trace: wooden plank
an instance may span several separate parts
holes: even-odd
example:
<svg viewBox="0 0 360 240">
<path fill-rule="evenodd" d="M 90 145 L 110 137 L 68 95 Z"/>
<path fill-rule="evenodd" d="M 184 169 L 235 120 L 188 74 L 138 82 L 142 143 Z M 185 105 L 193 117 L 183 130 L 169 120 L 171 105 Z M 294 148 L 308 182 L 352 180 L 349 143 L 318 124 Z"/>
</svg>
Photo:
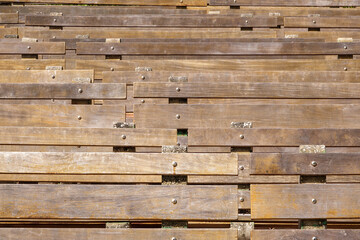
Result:
<svg viewBox="0 0 360 240">
<path fill-rule="evenodd" d="M 326 126 L 330 128 L 356 128 L 360 126 L 357 120 L 360 113 L 360 105 L 331 104 L 333 105 L 314 104 L 304 105 L 304 102 L 300 101 L 296 104 L 283 105 L 279 104 L 251 104 L 243 105 L 221 104 L 177 104 L 148 105 L 144 104 L 138 105 L 134 105 L 134 120 L 137 128 L 185 128 L 230 128 L 232 122 L 252 122 L 254 128 L 264 127 L 287 128 L 322 128 Z"/>
<path fill-rule="evenodd" d="M 111 146 L 103 147 L 105 146 L 53 146 L 33 145 L 0 145 L 0 151 L 5 152 L 58 152 L 113 152 L 114 148 Z"/>
<path fill-rule="evenodd" d="M 22 173 L 26 174 L 30 173 L 45 174 L 136 174 L 174 175 L 178 174 L 189 175 L 237 175 L 237 171 L 238 159 L 236 154 L 198 154 L 182 153 L 178 154 L 154 153 L 79 153 L 43 153 L 35 152 L 31 153 L 7 152 L 0 152 L 0 173 Z M 222 161 L 226 158 L 226 162 Z"/>
<path fill-rule="evenodd" d="M 326 182 L 329 183 L 360 183 L 360 175 L 330 175 L 326 177 Z"/>
<path fill-rule="evenodd" d="M 59 59 L 7 59 L 3 59 L 1 60 L 0 61 L 0 70 L 45 70 L 47 65 L 48 66 L 60 66 L 64 68 L 65 68 L 65 60 Z M 86 68 L 84 69 L 88 69 L 90 68 Z"/>
<path fill-rule="evenodd" d="M 239 189 L 238 195 L 239 201 L 239 209 L 250 209 L 251 206 L 250 201 L 250 190 L 243 189 Z"/>
<path fill-rule="evenodd" d="M 337 31 L 332 29 L 328 29 L 331 31 L 305 31 L 307 32 L 301 31 L 297 31 L 285 29 L 284 33 L 284 37 L 286 38 L 290 38 L 294 39 L 299 38 L 305 38 L 309 39 L 316 38 L 322 38 L 326 40 L 324 41 L 331 42 L 336 42 L 340 39 L 342 38 L 349 39 L 346 41 L 351 41 L 351 38 L 354 42 L 355 41 L 360 39 L 360 32 L 356 30 L 350 30 L 344 31 L 344 29 L 341 31 Z"/>
<path fill-rule="evenodd" d="M 285 105 L 289 104 L 294 105 L 320 105 L 325 106 L 330 104 L 334 105 L 345 104 L 352 105 L 356 105 L 360 104 L 360 99 L 269 99 L 271 98 L 265 99 L 257 99 L 235 98 L 187 98 L 187 104 L 220 104 L 243 105 Z"/>
<path fill-rule="evenodd" d="M 117 106 L 105 106 L 83 105 L 44 105 L 0 104 L 0 126 L 22 126 L 45 127 L 85 127 L 108 128 L 113 128 L 113 124 L 117 122 L 125 122 L 125 108 L 123 105 Z"/>
<path fill-rule="evenodd" d="M 93 81 L 94 77 L 94 70 L 34 70 L 30 71 L 26 70 L 0 70 L 0 83 L 85 83 L 89 83 Z"/>
<path fill-rule="evenodd" d="M 55 219 L 132 219 L 151 219 L 156 220 L 160 219 L 213 220 L 229 220 L 236 219 L 238 210 L 237 186 L 174 186 L 166 185 L 160 186 L 150 185 L 146 186 L 134 185 L 24 185 L 4 184 L 0 186 L 1 192 L 7 193 L 0 196 L 0 206 L 5 210 L 1 212 L 0 218 L 19 219 L 36 219 L 40 218 Z M 176 199 L 176 204 L 172 203 L 173 199 Z"/>
<path fill-rule="evenodd" d="M 329 128 L 313 129 L 304 129 L 278 128 L 273 129 L 269 128 L 249 129 L 201 128 L 188 128 L 188 144 L 191 146 L 240 146 L 244 147 L 257 146 L 289 146 L 312 145 L 319 145 L 345 147 L 360 146 L 360 129 L 333 129 Z"/>
<path fill-rule="evenodd" d="M 157 229 L 108 229 L 74 228 L 70 229 L 60 228 L 2 228 L 0 231 L 0 237 L 4 237 L 9 240 L 14 240 L 24 238 L 28 240 L 38 240 L 53 239 L 57 238 L 62 239 L 72 239 L 83 240 L 88 239 L 90 235 L 92 240 L 101 240 L 99 239 L 108 240 L 130 239 L 145 240 L 166 240 L 174 238 L 178 239 L 197 240 L 237 240 L 237 230 L 228 228 L 228 229 Z"/>
<path fill-rule="evenodd" d="M 178 14 L 172 15 L 149 15 L 133 15 L 111 16 L 52 16 L 26 16 L 25 24 L 28 26 L 70 26 L 74 27 L 78 26 L 95 27 L 93 26 L 102 27 L 120 27 L 118 26 L 127 27 L 182 27 L 180 28 L 189 27 L 222 27 L 220 28 L 229 27 L 277 27 L 277 17 L 269 17 L 249 18 L 237 16 L 198 15 L 183 15 Z"/>
<path fill-rule="evenodd" d="M 289 153 L 253 153 L 251 156 L 251 174 L 264 174 L 285 175 L 289 174 L 314 175 L 344 174 L 360 174 L 360 170 L 358 160 L 360 155 L 356 153 L 329 153 L 309 154 L 297 153 L 293 154 Z"/>
<path fill-rule="evenodd" d="M 145 83 L 150 82 L 165 82 L 169 83 L 173 80 L 181 79 L 185 79 L 190 83 L 223 83 L 225 78 L 227 83 L 238 82 L 297 82 L 295 83 L 304 82 L 314 82 L 315 78 L 317 83 L 321 82 L 348 83 L 360 83 L 360 76 L 359 72 L 353 71 L 354 72 L 334 71 L 227 71 L 205 72 L 183 71 L 154 71 L 144 72 L 122 71 L 120 75 L 117 71 L 104 71 L 102 74 L 102 82 L 107 83 L 123 83 L 132 84 L 135 82 L 141 82 Z"/>
<path fill-rule="evenodd" d="M 0 38 L 5 38 L 7 36 L 13 35 L 17 35 L 17 28 L 0 28 Z"/>
<path fill-rule="evenodd" d="M 284 20 L 284 26 L 287 27 L 294 27 L 301 28 L 299 27 L 314 28 L 328 28 L 332 27 L 333 28 L 337 27 L 342 28 L 359 28 L 360 26 L 360 18 L 358 17 L 303 17 L 285 17 Z"/>
<path fill-rule="evenodd" d="M 220 98 L 304 98 L 302 99 L 311 98 L 349 98 L 353 99 L 359 97 L 360 84 L 356 83 L 304 83 L 300 82 L 296 83 L 252 83 L 247 82 L 243 83 L 157 83 L 147 82 L 149 83 L 134 82 L 134 97 L 154 97 L 177 98 L 186 98 L 190 97 L 199 98 L 203 97 Z"/>
<path fill-rule="evenodd" d="M 306 229 L 297 230 L 289 229 L 283 230 L 285 229 L 277 229 L 275 230 L 253 230 L 251 233 L 251 239 L 256 240 L 268 239 L 269 240 L 274 240 L 283 238 L 288 239 L 312 239 L 312 238 L 333 240 L 338 239 L 345 239 L 360 240 L 360 230 L 350 229 L 328 229 L 324 230 Z"/>
<path fill-rule="evenodd" d="M 33 127 L 0 127 L 0 144 L 34 145 L 50 145 L 79 146 L 153 146 L 176 145 L 177 141 L 177 133 L 176 129 L 120 129 L 98 128 L 73 128 L 69 127 L 61 128 Z"/>
<path fill-rule="evenodd" d="M 86 84 L 49 83 L 42 84 L 40 83 L 33 83 L 29 84 L 25 83 L 20 84 L 16 83 L 0 83 L 0 98 L 15 99 L 22 99 L 26 98 L 31 99 L 126 99 L 126 84 L 105 84 L 100 83 Z"/>
<path fill-rule="evenodd" d="M 273 185 L 266 184 L 262 185 L 251 185 L 251 219 L 280 219 L 287 218 L 310 219 L 330 219 L 353 218 L 360 218 L 360 212 L 358 208 L 360 202 L 358 196 L 360 193 L 360 185 L 356 184 L 297 184 Z"/>
<path fill-rule="evenodd" d="M 242 5 L 251 6 L 312 6 L 316 7 L 337 6 L 360 6 L 360 2 L 356 0 L 315 0 L 317 1 L 309 0 L 275 0 L 277 1 L 271 0 L 238 0 L 235 2 L 232 0 L 209 0 L 209 5 L 219 5 L 244 6 Z"/>
<path fill-rule="evenodd" d="M 0 54 L 65 54 L 65 43 L 57 42 L 50 43 L 48 42 L 21 42 L 15 41 L 13 42 L 0 42 Z"/>
<path fill-rule="evenodd" d="M 16 13 L 0 13 L 0 23 L 3 24 L 18 23 L 18 14 Z"/>
<path fill-rule="evenodd" d="M 149 6 L 153 5 L 158 6 L 206 6 L 207 2 L 208 1 L 202 0 L 183 0 L 183 2 L 180 2 L 176 0 L 160 0 L 162 1 L 156 0 L 140 1 L 132 0 L 54 0 L 20 0 L 21 2 L 28 3 L 48 3 L 55 4 L 53 3 L 62 4 L 103 4 L 126 5 L 144 5 Z M 19 2 L 19 0 L 0 0 L 0 2 Z"/>
<path fill-rule="evenodd" d="M 239 160 L 238 165 L 238 176 L 211 176 L 189 175 L 188 178 L 188 183 L 191 184 L 240 184 L 271 183 L 299 183 L 299 176 L 290 175 L 284 176 L 286 175 L 273 175 L 269 176 L 255 175 L 250 175 L 250 153 L 239 153 L 238 156 Z"/>
</svg>

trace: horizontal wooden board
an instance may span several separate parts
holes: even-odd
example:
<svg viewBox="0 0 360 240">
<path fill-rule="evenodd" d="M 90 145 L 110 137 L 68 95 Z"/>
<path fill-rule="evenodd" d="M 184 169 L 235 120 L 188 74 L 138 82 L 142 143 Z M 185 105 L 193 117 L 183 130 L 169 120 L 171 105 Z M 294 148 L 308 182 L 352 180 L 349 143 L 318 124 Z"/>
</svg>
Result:
<svg viewBox="0 0 360 240">
<path fill-rule="evenodd" d="M 61 59 L 1 59 L 0 62 L 0 70 L 45 70 L 47 66 L 59 66 L 63 68 L 65 68 L 65 60 Z M 90 68 L 86 68 L 84 69 L 88 69 Z"/>
<path fill-rule="evenodd" d="M 203 220 L 229 220 L 236 219 L 238 210 L 237 186 L 162 186 L 146 185 L 148 186 L 133 185 L 27 185 L 2 184 L 0 190 L 4 193 L 0 197 L 0 207 L 5 210 L 1 212 L 0 218 L 17 219 L 107 219 L 116 219 L 172 219 Z M 173 199 L 176 199 L 176 204 L 172 203 Z"/>
<path fill-rule="evenodd" d="M 356 120 L 360 114 L 360 106 L 347 104 L 313 104 L 309 101 L 307 106 L 304 102 L 299 101 L 298 104 L 266 104 L 246 104 L 241 105 L 225 104 L 168 104 L 154 105 L 138 104 L 134 105 L 134 120 L 137 128 L 200 128 L 230 128 L 232 122 L 252 122 L 254 128 L 264 127 L 291 128 L 323 128 L 324 126 L 338 128 L 355 128 L 360 127 L 360 123 Z"/>
<path fill-rule="evenodd" d="M 251 82 L 239 83 L 146 83 L 134 82 L 134 97 L 158 97 L 181 98 L 186 98 L 190 97 L 197 98 L 205 97 L 222 98 L 305 98 L 341 98 L 339 99 L 349 98 L 353 99 L 359 97 L 360 84 L 356 83 L 273 83 L 255 83 Z"/>
<path fill-rule="evenodd" d="M 11 35 L 16 35 L 17 37 L 17 28 L 0 28 L 0 37 L 1 39 L 7 37 Z"/>
<path fill-rule="evenodd" d="M 70 229 L 58 228 L 0 228 L 0 237 L 10 240 L 14 240 L 26 238 L 28 240 L 38 240 L 53 239 L 57 238 L 62 239 L 73 239 L 82 240 L 89 239 L 90 235 L 92 240 L 123 240 L 127 239 L 148 240 L 166 240 L 174 238 L 178 239 L 197 240 L 237 240 L 237 229 L 156 229 L 108 229 L 74 228 Z"/>
<path fill-rule="evenodd" d="M 360 240 L 360 230 L 350 229 L 328 229 L 324 230 L 306 229 L 297 230 L 287 229 L 286 230 L 282 229 L 277 229 L 275 230 L 253 230 L 251 234 L 251 239 L 256 240 L 268 239 L 269 240 L 275 240 L 283 238 L 284 239 L 312 239 L 312 238 L 333 240 L 340 239 L 345 239 Z"/>
<path fill-rule="evenodd" d="M 238 159 L 236 154 L 221 154 L 183 153 L 179 154 L 163 153 L 88 153 L 38 153 L 0 152 L 0 173 L 22 173 L 26 174 L 30 173 L 47 174 L 144 174 L 167 175 L 180 174 L 191 175 L 195 174 L 202 175 L 237 175 L 238 171 Z"/>
<path fill-rule="evenodd" d="M 329 153 L 309 154 L 299 153 L 295 154 L 287 153 L 253 153 L 251 156 L 251 174 L 264 174 L 285 175 L 289 174 L 314 175 L 343 174 L 360 174 L 360 170 L 358 162 L 359 160 L 360 154 L 356 153 Z"/>
<path fill-rule="evenodd" d="M 36 145 L 50 145 L 79 146 L 152 146 L 175 145 L 177 144 L 177 133 L 176 129 L 120 129 L 98 128 L 73 128 L 69 127 L 61 128 L 37 127 L 0 127 L 0 144 Z M 125 139 L 121 136 L 124 135 Z"/>
<path fill-rule="evenodd" d="M 26 70 L 0 70 L 0 83 L 89 83 L 93 81 L 94 77 L 94 70 L 34 70 L 30 71 Z"/>
<path fill-rule="evenodd" d="M 113 84 L 91 83 L 93 84 L 79 83 L 70 84 L 62 83 L 44 83 L 46 84 L 34 83 L 29 84 L 27 83 L 0 83 L 0 98 L 15 99 L 126 99 L 126 84 Z"/>
<path fill-rule="evenodd" d="M 360 193 L 360 185 L 356 184 L 299 184 L 273 185 L 266 184 L 262 185 L 252 185 L 250 190 L 251 194 L 251 219 L 281 219 L 285 218 L 308 219 L 329 219 L 356 218 L 360 218 L 360 212 L 358 207 L 360 203 L 358 196 Z"/>
<path fill-rule="evenodd" d="M 328 28 L 333 27 L 333 28 L 337 27 L 342 28 L 359 28 L 360 26 L 360 18 L 358 17 L 285 17 L 284 20 L 284 26 L 287 27 L 294 27 L 301 28 L 299 27 L 314 28 Z"/>
<path fill-rule="evenodd" d="M 113 106 L 75 105 L 41 105 L 25 104 L 27 105 L 19 104 L 0 104 L 0 126 L 17 126 L 50 127 L 86 127 L 109 128 L 113 128 L 113 124 L 117 122 L 125 122 L 125 108 L 123 105 Z"/>
<path fill-rule="evenodd" d="M 154 71 L 144 72 L 122 71 L 120 75 L 117 71 L 104 71 L 102 74 L 102 82 L 107 83 L 123 83 L 132 84 L 135 82 L 166 82 L 168 83 L 172 81 L 185 80 L 190 83 L 224 83 L 224 79 L 226 79 L 226 83 L 239 82 L 297 82 L 295 83 L 304 82 L 314 82 L 316 79 L 316 83 L 322 82 L 347 83 L 360 83 L 360 73 L 355 71 L 351 72 L 337 71 L 227 71 L 205 72 L 183 71 Z"/>
<path fill-rule="evenodd" d="M 191 146 L 243 146 L 289 146 L 312 145 L 319 145 L 345 147 L 360 146 L 360 129 L 330 129 L 326 128 L 318 129 L 306 129 L 274 128 L 245 129 L 207 128 L 189 128 L 188 133 L 188 144 Z"/>
<path fill-rule="evenodd" d="M 286 98 L 280 99 L 276 99 L 264 98 L 260 99 L 238 98 L 188 98 L 187 101 L 188 104 L 220 104 L 243 105 L 285 105 L 289 104 L 294 105 L 318 105 L 325 106 L 330 104 L 334 105 L 345 104 L 352 105 L 356 105 L 360 104 L 360 99 L 284 99 Z M 155 99 L 157 98 L 152 98 Z"/>
<path fill-rule="evenodd" d="M 100 4 L 133 5 L 145 5 L 166 6 L 166 5 L 173 6 L 206 6 L 207 2 L 204 0 L 183 0 L 183 2 L 180 2 L 176 0 L 160 0 L 162 1 L 156 0 L 139 1 L 133 0 L 54 0 L 20 0 L 21 2 L 28 3 L 50 3 L 55 4 L 53 3 L 62 4 Z M 19 2 L 19 0 L 0 0 L 0 2 Z"/>
<path fill-rule="evenodd" d="M 329 183 L 360 183 L 360 175 L 330 175 L 326 177 L 326 182 Z"/>
<path fill-rule="evenodd" d="M 327 42 L 336 42 L 339 40 L 344 39 L 341 41 L 357 41 L 360 37 L 360 31 L 355 30 L 357 29 L 351 30 L 346 30 L 342 29 L 341 31 L 338 31 L 334 29 L 328 29 L 328 31 L 297 31 L 286 28 L 288 29 L 284 29 L 283 36 L 283 37 L 292 39 L 301 38 L 311 39 L 320 38 L 324 39 Z"/>
<path fill-rule="evenodd" d="M 1 24 L 18 23 L 18 14 L 16 13 L 0 13 L 0 22 Z"/>
<path fill-rule="evenodd" d="M 236 0 L 236 3 L 232 0 L 209 0 L 209 5 L 227 5 L 240 6 L 244 5 L 251 6 L 313 6 L 317 7 L 332 6 L 360 6 L 360 2 L 357 0 L 317 0 L 316 1 L 310 0 L 254 0 Z"/>
<path fill-rule="evenodd" d="M 65 54 L 65 43 L 63 42 L 55 42 L 51 43 L 47 42 L 21 42 L 14 41 L 10 42 L 0 42 L 0 54 Z"/>
<path fill-rule="evenodd" d="M 198 15 L 187 15 L 181 16 L 180 14 L 170 15 L 158 15 L 133 15 L 111 16 L 73 16 L 69 17 L 63 16 L 26 16 L 26 25 L 39 26 L 83 26 L 92 27 L 96 26 L 101 27 L 110 27 L 108 26 L 116 27 L 120 26 L 125 27 L 182 27 L 180 28 L 189 27 L 222 27 L 220 28 L 229 27 L 277 27 L 277 17 L 269 17 L 249 18 L 237 16 Z"/>
</svg>

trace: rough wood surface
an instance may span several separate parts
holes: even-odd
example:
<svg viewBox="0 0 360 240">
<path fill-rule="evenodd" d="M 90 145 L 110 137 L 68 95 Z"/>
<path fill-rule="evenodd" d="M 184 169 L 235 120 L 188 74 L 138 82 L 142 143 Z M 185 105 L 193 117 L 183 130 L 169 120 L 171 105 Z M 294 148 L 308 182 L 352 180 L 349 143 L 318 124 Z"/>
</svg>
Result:
<svg viewBox="0 0 360 240">
<path fill-rule="evenodd" d="M 305 229 L 297 230 L 285 229 L 287 230 L 279 229 L 275 230 L 253 230 L 251 234 L 251 239 L 256 240 L 269 239 L 267 240 L 290 239 L 298 240 L 303 239 L 311 239 L 315 237 L 318 239 L 326 239 L 330 240 L 345 239 L 360 240 L 360 230 L 348 229 L 333 229 L 319 230 Z"/>
<path fill-rule="evenodd" d="M 6 193 L 0 196 L 0 205 L 3 210 L 0 214 L 0 218 L 7 218 L 24 219 L 22 218 L 35 219 L 39 218 L 46 219 L 124 219 L 179 219 L 202 220 L 229 220 L 236 219 L 238 210 L 237 186 L 223 186 L 220 188 L 216 186 L 169 186 L 113 185 L 24 185 L 4 184 L 0 186 L 1 192 Z M 172 203 L 174 198 L 177 200 L 176 204 Z"/>
<path fill-rule="evenodd" d="M 327 6 L 359 6 L 360 4 L 358 0 L 315 0 L 317 1 L 309 0 L 255 0 L 257 1 L 251 0 L 238 0 L 235 2 L 232 0 L 209 0 L 209 5 L 233 5 L 237 6 L 240 5 L 240 6 L 244 5 L 253 6 L 314 6 L 318 7 Z"/>
<path fill-rule="evenodd" d="M 18 23 L 18 14 L 16 13 L 0 13 L 0 23 L 3 24 L 8 23 L 6 24 L 11 23 Z"/>
<path fill-rule="evenodd" d="M 62 42 L 56 43 L 57 42 L 52 43 L 46 42 L 0 42 L 0 54 L 65 54 L 65 43 L 60 43 Z"/>
<path fill-rule="evenodd" d="M 17 60 L 11 59 L 1 59 L 0 62 L 0 70 L 45 70 L 47 66 L 60 66 L 64 68 L 65 68 L 65 61 L 61 59 L 24 59 L 26 60 L 20 59 L 15 59 Z M 90 69 L 88 68 L 83 68 L 86 69 Z"/>
<path fill-rule="evenodd" d="M 287 27 L 295 27 L 320 28 L 327 27 L 327 28 L 331 27 L 336 28 L 334 27 L 349 28 L 359 28 L 360 26 L 360 18 L 358 17 L 350 17 L 352 18 L 346 17 L 299 17 L 285 17 L 284 20 L 284 26 Z"/>
</svg>

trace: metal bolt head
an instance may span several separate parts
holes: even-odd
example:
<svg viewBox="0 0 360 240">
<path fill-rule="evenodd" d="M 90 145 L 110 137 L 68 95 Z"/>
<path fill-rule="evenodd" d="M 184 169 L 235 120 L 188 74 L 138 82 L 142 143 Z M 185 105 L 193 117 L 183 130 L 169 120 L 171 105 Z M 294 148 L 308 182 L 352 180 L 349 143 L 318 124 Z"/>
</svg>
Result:
<svg viewBox="0 0 360 240">
<path fill-rule="evenodd" d="M 244 139 L 244 135 L 241 134 L 239 137 L 241 138 L 239 139 Z"/>
<path fill-rule="evenodd" d="M 180 3 L 183 3 L 183 0 L 180 0 Z"/>
<path fill-rule="evenodd" d="M 112 45 L 111 48 L 111 50 L 114 50 L 115 49 Z"/>
<path fill-rule="evenodd" d="M 126 135 L 121 135 L 122 140 L 123 139 L 126 139 Z"/>
<path fill-rule="evenodd" d="M 246 19 L 245 23 L 249 23 L 248 19 L 247 21 Z"/>
<path fill-rule="evenodd" d="M 313 23 L 316 24 L 316 20 L 313 20 Z"/>
<path fill-rule="evenodd" d="M 57 22 L 57 19 L 53 19 L 54 22 Z"/>
<path fill-rule="evenodd" d="M 80 120 L 83 118 L 80 116 L 77 117 L 79 121 Z"/>
<path fill-rule="evenodd" d="M 173 161 L 172 164 L 173 167 L 177 167 L 177 165 L 178 165 L 176 161 Z"/>
<path fill-rule="evenodd" d="M 114 71 L 114 68 L 110 68 L 111 71 Z"/>
<path fill-rule="evenodd" d="M 317 203 L 317 200 L 316 199 L 312 199 L 312 203 L 315 204 Z"/>
<path fill-rule="evenodd" d="M 177 240 L 177 238 L 176 237 L 172 237 L 171 240 Z"/>
<path fill-rule="evenodd" d="M 145 76 L 143 74 L 141 77 L 142 80 L 145 80 Z"/>
<path fill-rule="evenodd" d="M 236 0 L 234 0 L 234 3 L 236 3 Z"/>
<path fill-rule="evenodd" d="M 31 46 L 27 46 L 27 49 L 31 49 Z"/>
<path fill-rule="evenodd" d="M 242 197 L 239 198 L 240 202 L 244 202 L 244 198 Z"/>
<path fill-rule="evenodd" d="M 180 119 L 180 115 L 178 114 L 176 114 L 176 119 Z"/>
<path fill-rule="evenodd" d="M 145 100 L 143 99 L 142 98 L 141 103 L 145 103 Z"/>
<path fill-rule="evenodd" d="M 32 68 L 28 67 L 27 66 L 26 70 L 30 70 Z"/>
<path fill-rule="evenodd" d="M 344 49 L 347 49 L 347 46 L 344 46 Z"/>
<path fill-rule="evenodd" d="M 52 36 L 53 39 L 56 39 L 56 36 Z"/>
<path fill-rule="evenodd" d="M 177 204 L 177 200 L 176 199 L 172 199 L 171 201 L 173 204 Z"/>
<path fill-rule="evenodd" d="M 313 240 L 318 240 L 318 238 L 314 236 L 312 239 Z"/>
<path fill-rule="evenodd" d="M 316 161 L 312 161 L 311 164 L 314 168 L 315 167 L 317 166 L 317 162 Z"/>
<path fill-rule="evenodd" d="M 344 71 L 347 71 L 347 67 L 344 67 Z"/>
<path fill-rule="evenodd" d="M 176 92 L 180 92 L 181 91 L 179 87 L 177 87 L 176 90 Z"/>
<path fill-rule="evenodd" d="M 55 75 L 52 75 L 51 78 L 54 79 L 55 79 Z"/>
<path fill-rule="evenodd" d="M 242 164 L 239 168 L 240 170 L 244 170 L 244 166 Z"/>
<path fill-rule="evenodd" d="M 82 93 L 84 91 L 82 89 L 78 89 L 78 93 Z"/>
</svg>

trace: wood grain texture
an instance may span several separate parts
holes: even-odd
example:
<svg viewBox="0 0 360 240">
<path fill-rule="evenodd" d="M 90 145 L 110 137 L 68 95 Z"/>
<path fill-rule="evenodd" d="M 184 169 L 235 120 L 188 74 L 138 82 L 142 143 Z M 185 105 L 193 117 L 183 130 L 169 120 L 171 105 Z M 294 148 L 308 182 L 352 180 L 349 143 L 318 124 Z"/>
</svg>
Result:
<svg viewBox="0 0 360 240">
<path fill-rule="evenodd" d="M 0 144 L 36 145 L 50 145 L 77 146 L 153 146 L 176 145 L 177 141 L 177 133 L 176 129 L 120 129 L 98 128 L 75 128 L 67 127 L 63 128 L 33 127 L 0 127 Z M 123 134 L 126 138 L 123 140 Z"/>
<path fill-rule="evenodd" d="M 284 20 L 284 26 L 287 27 L 294 27 L 301 28 L 299 27 L 316 28 L 331 28 L 329 27 L 336 28 L 334 27 L 343 28 L 359 28 L 360 26 L 360 18 L 358 17 L 285 17 Z"/>
<path fill-rule="evenodd" d="M 18 23 L 18 14 L 16 13 L 0 13 L 0 22 L 1 24 Z"/>
<path fill-rule="evenodd" d="M 18 126 L 41 127 L 80 127 L 113 128 L 113 124 L 117 122 L 125 122 L 125 108 L 123 105 L 113 106 L 75 105 L 54 105 L 6 104 L 0 104 L 0 126 Z"/>
<path fill-rule="evenodd" d="M 289 239 L 297 240 L 304 239 L 311 239 L 315 237 L 319 239 L 326 239 L 330 240 L 345 239 L 360 240 L 360 230 L 350 229 L 337 229 L 315 230 L 309 229 L 293 230 L 289 229 L 283 230 L 278 229 L 276 230 L 253 230 L 251 233 L 251 239 L 256 240 L 268 239 L 269 240 L 277 240 L 282 239 L 280 240 Z"/>
<path fill-rule="evenodd" d="M 51 43 L 47 42 L 19 42 L 15 41 L 13 42 L 0 42 L 0 54 L 55 54 L 65 54 L 65 43 L 63 42 L 55 42 Z"/>
<path fill-rule="evenodd" d="M 26 174 L 30 173 L 47 174 L 144 174 L 167 175 L 180 174 L 191 175 L 195 174 L 202 175 L 237 175 L 238 161 L 236 154 L 189 154 L 143 153 L 48 153 L 32 153 L 0 152 L 0 173 L 22 173 Z"/>
<path fill-rule="evenodd" d="M 170 219 L 209 220 L 229 220 L 236 219 L 238 210 L 237 186 L 199 186 L 165 186 L 118 185 L 24 185 L 4 184 L 0 186 L 1 192 L 6 193 L 0 196 L 1 213 L 0 218 L 33 219 L 124 219 L 154 219 Z M 171 199 L 176 199 L 177 203 L 173 204 Z"/>
<path fill-rule="evenodd" d="M 124 240 L 128 239 L 147 240 L 167 240 L 172 238 L 192 240 L 237 240 L 237 229 L 160 229 L 88 229 L 81 229 L 47 228 L 2 228 L 0 231 L 0 236 L 9 240 L 16 240 L 20 238 L 25 238 L 28 240 L 42 240 L 59 238 L 57 239 L 98 240 Z"/>
<path fill-rule="evenodd" d="M 180 104 L 174 105 L 164 104 L 154 105 L 138 104 L 134 105 L 134 118 L 137 128 L 221 128 L 230 128 L 232 122 L 252 122 L 254 128 L 264 127 L 289 128 L 323 128 L 324 126 L 338 128 L 355 128 L 360 127 L 357 119 L 360 114 L 360 107 L 356 104 L 335 104 L 338 102 L 333 102 L 333 104 L 316 104 L 311 103 L 312 99 L 305 103 L 300 101 L 295 104 L 272 104 L 273 98 L 266 104 L 252 104 L 245 101 L 243 105 L 223 104 L 217 104 L 215 100 L 210 102 L 211 104 Z M 179 120 L 176 115 L 180 116 Z"/>
<path fill-rule="evenodd" d="M 15 28 L 0 28 L 0 39 L 7 37 L 5 36 L 13 35 L 17 35 L 18 31 L 17 30 L 19 29 Z"/>
<path fill-rule="evenodd" d="M 232 0 L 209 0 L 209 5 L 231 5 L 240 6 L 244 5 L 251 6 L 313 6 L 317 7 L 332 6 L 359 6 L 360 4 L 358 0 L 314 0 L 316 1 L 310 0 L 275 0 L 277 1 L 271 0 L 238 0 L 235 2 Z"/>
<path fill-rule="evenodd" d="M 134 82 L 134 97 L 158 97 L 181 98 L 186 98 L 190 97 L 199 98 L 203 97 L 220 98 L 305 98 L 350 98 L 354 99 L 359 97 L 360 84 L 354 83 L 264 83 L 208 83 L 146 83 Z"/>
<path fill-rule="evenodd" d="M 91 84 L 81 83 L 77 84 L 55 83 L 47 83 L 43 84 L 39 83 L 33 83 L 29 84 L 25 83 L 20 84 L 18 83 L 0 83 L 0 98 L 5 99 L 74 99 L 126 99 L 126 84 L 109 84 L 95 83 Z"/>
<path fill-rule="evenodd" d="M 360 218 L 360 212 L 358 207 L 360 203 L 358 196 L 360 193 L 360 185 L 356 184 L 346 185 L 348 184 L 299 184 L 273 185 L 266 184 L 262 185 L 251 185 L 251 219 L 280 219 L 287 218 L 310 219 L 329 219 L 356 218 Z M 314 198 L 317 204 L 312 203 Z"/>
<path fill-rule="evenodd" d="M 331 153 L 307 154 L 299 153 L 295 154 L 287 153 L 253 153 L 251 156 L 251 174 L 266 174 L 285 175 L 290 174 L 313 175 L 343 174 L 360 174 L 360 170 L 358 162 L 359 160 L 360 154 L 356 153 Z"/>
<path fill-rule="evenodd" d="M 182 16 L 178 14 L 172 15 L 148 15 L 133 15 L 111 16 L 73 16 L 69 17 L 61 16 L 26 16 L 25 24 L 28 26 L 71 26 L 75 27 L 79 26 L 94 27 L 152 27 L 182 27 L 180 28 L 189 27 L 222 27 L 220 28 L 229 27 L 277 27 L 277 17 L 262 17 L 249 19 L 245 17 L 233 16 L 200 15 L 184 15 Z"/>
<path fill-rule="evenodd" d="M 269 146 L 289 146 L 312 145 L 319 145 L 345 147 L 360 146 L 360 129 L 329 129 L 325 128 L 317 129 L 303 129 L 277 128 L 273 129 L 269 128 L 249 129 L 201 128 L 189 128 L 188 133 L 188 144 L 191 146 Z"/>
</svg>

